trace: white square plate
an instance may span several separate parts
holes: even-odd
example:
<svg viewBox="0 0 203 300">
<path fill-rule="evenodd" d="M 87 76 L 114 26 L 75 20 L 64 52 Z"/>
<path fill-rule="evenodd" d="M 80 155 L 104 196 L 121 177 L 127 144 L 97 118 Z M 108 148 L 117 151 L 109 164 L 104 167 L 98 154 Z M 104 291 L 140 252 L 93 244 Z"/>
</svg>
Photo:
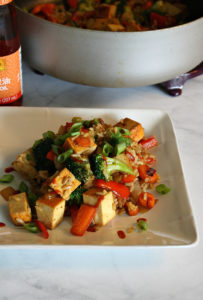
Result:
<svg viewBox="0 0 203 300">
<path fill-rule="evenodd" d="M 77 237 L 70 234 L 71 221 L 68 217 L 54 230 L 50 232 L 49 240 L 42 238 L 40 234 L 33 234 L 28 232 L 22 228 L 14 226 L 11 221 L 9 216 L 7 203 L 0 195 L 0 222 L 4 222 L 7 226 L 0 228 L 0 246 L 21 246 L 25 245 L 30 246 L 38 246 L 42 245 L 53 246 L 74 246 L 78 245 L 89 246 L 97 245 L 102 246 L 106 245 L 111 246 L 165 246 L 190 245 L 197 241 L 197 234 L 187 192 L 177 147 L 176 139 L 171 121 L 169 117 L 164 111 L 157 110 L 94 109 L 72 108 L 55 108 L 4 107 L 0 109 L 0 174 L 2 177 L 5 168 L 10 166 L 15 157 L 26 149 L 33 145 L 34 141 L 42 137 L 42 133 L 48 130 L 57 131 L 60 125 L 70 120 L 74 116 L 80 116 L 85 119 L 89 119 L 99 117 L 112 124 L 125 117 L 131 118 L 141 123 L 145 129 L 145 135 L 154 134 L 159 141 L 159 146 L 152 151 L 157 157 L 158 161 L 156 167 L 161 177 L 160 183 L 164 183 L 172 189 L 167 195 L 161 195 L 154 192 L 156 196 L 159 200 L 153 209 L 139 216 L 147 218 L 149 229 L 140 233 L 136 231 L 127 234 L 127 229 L 136 223 L 138 216 L 130 217 L 126 215 L 118 216 L 103 228 L 96 232 L 88 232 L 82 237 Z M 15 178 L 11 185 L 17 188 L 19 183 L 22 179 L 14 172 Z M 123 230 L 126 234 L 126 239 L 120 239 L 117 234 L 117 230 Z M 0 190 L 6 185 L 0 184 Z"/>
</svg>

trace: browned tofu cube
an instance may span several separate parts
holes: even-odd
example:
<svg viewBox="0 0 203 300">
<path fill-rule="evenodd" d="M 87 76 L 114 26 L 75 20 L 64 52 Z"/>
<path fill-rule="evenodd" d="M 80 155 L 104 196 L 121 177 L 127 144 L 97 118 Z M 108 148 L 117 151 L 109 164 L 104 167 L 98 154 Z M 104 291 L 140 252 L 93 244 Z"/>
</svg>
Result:
<svg viewBox="0 0 203 300">
<path fill-rule="evenodd" d="M 141 124 L 129 118 L 125 118 L 115 125 L 115 126 L 122 127 L 129 130 L 130 132 L 130 138 L 136 142 L 139 142 L 144 136 L 144 129 Z"/>
<path fill-rule="evenodd" d="M 25 178 L 29 180 L 32 180 L 37 177 L 38 171 L 35 169 L 33 155 L 31 149 L 29 149 L 17 156 L 16 160 L 12 163 L 13 168 Z"/>
<path fill-rule="evenodd" d="M 108 24 L 107 26 L 110 30 L 115 32 L 120 31 L 124 31 L 125 30 L 124 26 L 123 26 L 120 24 Z"/>
<path fill-rule="evenodd" d="M 115 17 L 116 13 L 117 7 L 116 5 L 102 4 L 98 7 L 96 14 L 97 19 L 98 18 L 111 19 Z"/>
<path fill-rule="evenodd" d="M 86 133 L 76 137 L 68 137 L 65 142 L 63 146 L 64 149 L 66 150 L 70 148 L 72 148 L 75 153 L 78 154 L 83 154 L 88 155 L 95 151 L 95 150 L 97 146 L 95 143 L 94 138 L 91 136 L 90 136 L 89 132 Z"/>
<path fill-rule="evenodd" d="M 81 182 L 77 180 L 73 174 L 66 168 L 65 168 L 57 174 L 52 180 L 50 184 L 50 186 L 56 193 L 60 195 L 63 199 L 68 200 L 70 195 L 81 183 Z"/>
<path fill-rule="evenodd" d="M 116 215 L 116 207 L 112 191 L 107 191 L 103 189 L 93 187 L 83 193 L 83 202 L 86 204 L 94 206 L 98 206 L 96 214 L 93 220 L 96 225 L 103 226 L 105 225 L 113 219 Z"/>
<path fill-rule="evenodd" d="M 16 191 L 13 187 L 9 186 L 5 188 L 0 191 L 1 196 L 7 201 L 9 200 L 9 197 L 17 193 L 16 192 Z"/>
<path fill-rule="evenodd" d="M 48 193 L 41 197 L 39 198 L 36 203 L 36 208 L 37 216 L 38 220 L 42 222 L 46 227 L 50 229 L 54 229 L 63 219 L 65 208 L 65 200 L 62 198 L 58 196 L 53 195 L 53 193 Z"/>
<path fill-rule="evenodd" d="M 23 223 L 30 222 L 32 218 L 31 211 L 28 201 L 27 196 L 25 192 L 21 193 L 20 193 L 10 196 L 9 199 L 8 204 L 9 208 L 9 212 L 13 222 L 14 222 L 15 225 L 20 225 Z"/>
</svg>

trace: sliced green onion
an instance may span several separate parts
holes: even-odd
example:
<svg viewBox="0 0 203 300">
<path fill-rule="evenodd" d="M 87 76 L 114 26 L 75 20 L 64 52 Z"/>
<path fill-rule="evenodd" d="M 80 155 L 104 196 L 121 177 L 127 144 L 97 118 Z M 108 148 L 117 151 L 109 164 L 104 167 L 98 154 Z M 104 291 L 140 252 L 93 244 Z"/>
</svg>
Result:
<svg viewBox="0 0 203 300">
<path fill-rule="evenodd" d="M 29 189 L 27 184 L 25 182 L 21 181 L 18 187 L 18 189 L 22 194 L 23 192 L 27 193 Z"/>
<path fill-rule="evenodd" d="M 110 156 L 108 155 L 113 152 L 113 148 L 111 144 L 110 146 L 110 144 L 106 142 L 103 146 L 102 150 L 102 154 L 106 156 Z"/>
<path fill-rule="evenodd" d="M 171 189 L 164 184 L 159 184 L 161 185 L 156 186 L 156 191 L 161 194 L 168 194 L 166 193 L 170 192 Z"/>
<path fill-rule="evenodd" d="M 59 145 L 64 143 L 66 139 L 67 138 L 71 136 L 71 137 L 74 136 L 80 135 L 80 130 L 82 126 L 82 123 L 80 122 L 78 123 L 74 123 L 71 127 L 68 132 L 63 135 L 61 135 L 57 136 L 55 140 L 54 139 L 54 144 Z"/>
<path fill-rule="evenodd" d="M 57 157 L 57 161 L 60 163 L 64 163 L 72 154 L 73 153 L 73 149 L 68 149 L 68 150 L 62 153 Z"/>
<path fill-rule="evenodd" d="M 53 154 L 59 155 L 60 151 L 60 146 L 54 144 L 51 146 L 53 152 L 55 153 Z"/>
<path fill-rule="evenodd" d="M 25 229 L 29 231 L 29 232 L 36 233 L 40 232 L 40 230 L 37 225 L 33 222 L 29 222 L 31 223 L 24 223 L 23 225 Z"/>
<path fill-rule="evenodd" d="M 14 177 L 14 175 L 10 174 L 7 174 L 3 175 L 0 179 L 0 183 L 9 183 L 13 181 Z"/>
<path fill-rule="evenodd" d="M 130 131 L 127 129 L 120 127 L 116 127 L 117 131 L 118 132 L 122 135 L 130 136 Z"/>
<path fill-rule="evenodd" d="M 146 221 L 142 220 L 139 220 L 137 224 L 138 224 L 139 228 L 142 230 L 147 230 L 148 229 L 148 225 Z"/>
<path fill-rule="evenodd" d="M 125 142 L 122 142 L 118 144 L 115 146 L 115 154 L 118 155 L 125 151 L 125 150 L 127 146 Z"/>
<path fill-rule="evenodd" d="M 76 122 L 78 123 L 74 123 L 71 127 L 68 132 L 69 136 L 73 136 L 78 135 L 80 134 L 80 130 L 82 126 L 82 122 Z"/>
<path fill-rule="evenodd" d="M 52 131 L 48 131 L 44 133 L 43 134 L 43 138 L 47 139 L 46 138 L 54 139 L 55 137 L 55 133 Z"/>
</svg>

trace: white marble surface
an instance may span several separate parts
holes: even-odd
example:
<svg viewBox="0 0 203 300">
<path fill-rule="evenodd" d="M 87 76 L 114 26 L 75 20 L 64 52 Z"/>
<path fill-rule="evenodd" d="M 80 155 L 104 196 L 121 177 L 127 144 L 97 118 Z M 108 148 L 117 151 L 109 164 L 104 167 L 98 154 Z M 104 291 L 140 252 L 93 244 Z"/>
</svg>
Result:
<svg viewBox="0 0 203 300">
<path fill-rule="evenodd" d="M 34 74 L 24 63 L 23 67 L 24 85 L 24 106 L 104 107 L 115 108 L 159 108 L 168 112 L 174 123 L 186 181 L 198 230 L 199 242 L 195 246 L 174 248 L 94 248 L 78 249 L 64 248 L 40 249 L 15 249 L 9 248 L 0 250 L 0 300 L 55 299 L 81 300 L 92 299 L 132 299 L 189 300 L 193 299 L 198 300 L 202 299 L 203 295 L 203 188 L 202 180 L 203 156 L 203 76 L 198 77 L 186 83 L 182 95 L 176 98 L 172 98 L 155 86 L 125 89 L 113 89 L 97 88 L 77 85 L 61 81 L 46 75 L 41 76 Z"/>
</svg>

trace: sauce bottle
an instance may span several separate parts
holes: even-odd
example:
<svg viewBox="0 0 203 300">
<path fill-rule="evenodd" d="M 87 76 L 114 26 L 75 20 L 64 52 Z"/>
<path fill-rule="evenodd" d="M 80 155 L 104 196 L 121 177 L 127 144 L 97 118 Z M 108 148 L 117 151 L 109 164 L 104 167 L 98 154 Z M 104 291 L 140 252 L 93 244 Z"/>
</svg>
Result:
<svg viewBox="0 0 203 300">
<path fill-rule="evenodd" d="M 14 4 L 11 0 L 0 0 L 0 105 L 11 105 L 18 106 L 22 104 L 22 83 L 21 60 L 21 50 L 19 34 L 17 26 L 17 21 L 16 12 Z"/>
</svg>

